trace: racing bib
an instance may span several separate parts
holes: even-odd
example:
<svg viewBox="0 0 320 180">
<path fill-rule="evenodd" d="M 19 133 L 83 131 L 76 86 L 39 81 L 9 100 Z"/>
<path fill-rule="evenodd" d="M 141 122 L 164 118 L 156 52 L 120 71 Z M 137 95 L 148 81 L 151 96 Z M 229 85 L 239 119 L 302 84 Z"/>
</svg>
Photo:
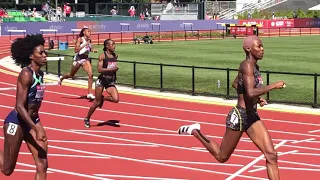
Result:
<svg viewBox="0 0 320 180">
<path fill-rule="evenodd" d="M 117 62 L 108 62 L 108 66 L 107 67 L 108 69 L 113 68 L 117 66 Z"/>
<path fill-rule="evenodd" d="M 37 85 L 36 89 L 37 89 L 35 97 L 37 99 L 43 99 L 44 94 L 45 90 L 45 86 L 43 85 Z"/>
</svg>

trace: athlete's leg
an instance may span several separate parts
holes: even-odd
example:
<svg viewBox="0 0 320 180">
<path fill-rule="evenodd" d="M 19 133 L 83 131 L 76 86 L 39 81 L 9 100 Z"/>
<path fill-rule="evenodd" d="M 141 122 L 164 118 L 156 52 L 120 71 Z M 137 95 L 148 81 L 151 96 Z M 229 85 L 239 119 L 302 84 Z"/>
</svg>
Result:
<svg viewBox="0 0 320 180">
<path fill-rule="evenodd" d="M 257 120 L 250 128 L 249 127 L 246 133 L 261 151 L 265 156 L 266 160 L 266 164 L 268 176 L 270 180 L 278 180 L 280 179 L 278 165 L 278 156 L 270 136 L 264 124 L 261 120 Z"/>
<path fill-rule="evenodd" d="M 92 90 L 93 78 L 92 67 L 90 61 L 86 61 L 83 65 L 82 68 L 83 66 L 83 68 L 86 72 L 88 76 L 88 98 L 90 98 L 94 99 L 94 96 L 92 94 Z"/>
<path fill-rule="evenodd" d="M 210 140 L 206 137 L 200 132 L 200 129 L 196 129 L 192 131 L 192 135 L 197 138 L 210 153 L 214 156 L 216 160 L 222 163 L 227 161 L 233 152 L 237 145 L 243 133 L 244 132 L 239 131 L 235 131 L 228 128 L 227 127 L 223 138 L 220 145 L 215 141 L 211 140 Z"/>
<path fill-rule="evenodd" d="M 0 151 L 0 167 L 3 174 L 7 176 L 10 176 L 13 172 L 15 168 L 17 160 L 24 134 L 21 126 L 19 125 L 6 123 L 3 128 L 4 140 L 4 151 Z"/>
<path fill-rule="evenodd" d="M 107 88 L 106 91 L 109 95 L 109 96 L 104 97 L 104 100 L 116 103 L 120 102 L 119 101 L 119 94 L 116 87 L 115 86 L 111 86 Z"/>
<path fill-rule="evenodd" d="M 36 165 L 36 171 L 35 180 L 45 180 L 47 176 L 48 161 L 47 156 L 48 145 L 47 141 L 40 141 L 36 140 L 36 133 L 32 128 L 29 133 L 25 133 L 25 137 L 24 139 L 27 145 L 27 146 L 32 154 Z M 36 125 L 37 127 L 43 131 L 45 131 L 40 121 Z"/>
<path fill-rule="evenodd" d="M 102 86 L 96 86 L 95 89 L 95 98 L 87 114 L 87 117 L 84 119 L 85 127 L 89 128 L 90 126 L 90 119 L 92 115 L 98 106 L 101 106 L 103 102 L 102 95 L 104 87 Z M 97 81 L 99 81 L 98 79 Z"/>
<path fill-rule="evenodd" d="M 71 70 L 70 72 L 64 75 L 60 78 L 60 82 L 62 82 L 64 79 L 73 78 L 74 76 L 77 72 L 81 66 L 81 64 L 79 63 L 74 62 L 72 65 Z"/>
</svg>

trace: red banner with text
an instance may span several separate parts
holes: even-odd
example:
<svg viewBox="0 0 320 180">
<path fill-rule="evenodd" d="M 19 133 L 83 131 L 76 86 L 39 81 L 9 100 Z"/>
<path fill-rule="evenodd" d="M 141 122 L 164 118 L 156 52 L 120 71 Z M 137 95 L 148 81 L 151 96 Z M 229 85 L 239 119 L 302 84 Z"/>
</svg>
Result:
<svg viewBox="0 0 320 180">
<path fill-rule="evenodd" d="M 276 28 L 293 28 L 294 26 L 294 20 L 292 19 L 288 19 L 286 20 L 239 20 L 239 25 L 244 25 L 249 24 L 255 25 L 260 25 L 262 26 L 258 28 L 265 28 L 269 29 Z"/>
<path fill-rule="evenodd" d="M 233 35 L 252 35 L 254 34 L 253 29 L 253 27 L 230 27 L 230 34 Z"/>
</svg>

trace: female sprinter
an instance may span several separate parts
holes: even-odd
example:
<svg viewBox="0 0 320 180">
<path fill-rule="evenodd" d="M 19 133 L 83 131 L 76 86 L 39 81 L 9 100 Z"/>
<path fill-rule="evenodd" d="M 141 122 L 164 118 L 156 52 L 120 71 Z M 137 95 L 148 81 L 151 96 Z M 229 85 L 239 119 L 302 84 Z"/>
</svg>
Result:
<svg viewBox="0 0 320 180">
<path fill-rule="evenodd" d="M 92 52 L 97 52 L 97 50 L 93 50 L 91 46 L 91 42 L 90 38 L 91 32 L 89 28 L 83 28 L 80 32 L 79 36 L 77 39 L 75 47 L 75 51 L 76 55 L 74 57 L 74 61 L 72 65 L 70 73 L 63 75 L 60 79 L 60 85 L 64 79 L 73 78 L 74 76 L 81 66 L 86 72 L 88 76 L 88 91 L 87 98 L 91 99 L 95 98 L 92 92 L 93 76 L 91 63 L 89 60 L 89 53 Z"/>
<path fill-rule="evenodd" d="M 94 101 L 89 110 L 87 116 L 84 120 L 85 127 L 89 128 L 90 126 L 90 118 L 98 106 L 101 108 L 105 100 L 116 103 L 120 102 L 119 101 L 119 97 L 117 89 L 115 85 L 116 79 L 116 73 L 118 69 L 117 62 L 118 55 L 115 52 L 115 43 L 112 39 L 108 39 L 104 41 L 104 46 L 103 50 L 104 52 L 99 56 L 98 67 L 98 71 L 100 74 L 97 79 L 96 81 L 95 96 L 96 96 Z M 105 97 L 102 95 L 104 88 L 108 94 L 109 95 Z"/>
<path fill-rule="evenodd" d="M 240 63 L 240 66 L 238 74 L 233 85 L 237 89 L 238 101 L 237 105 L 230 110 L 226 120 L 226 131 L 220 145 L 216 142 L 205 137 L 200 131 L 200 124 L 195 124 L 188 126 L 183 126 L 179 128 L 178 133 L 181 134 L 187 134 L 192 135 L 198 139 L 215 158 L 219 162 L 223 163 L 227 161 L 236 147 L 244 131 L 253 142 L 261 151 L 264 155 L 266 159 L 267 174 L 270 180 L 279 180 L 280 178 L 278 166 L 278 157 L 271 138 L 264 123 L 261 121 L 257 111 L 257 106 L 258 102 L 263 107 L 267 101 L 259 97 L 262 95 L 274 89 L 280 89 L 286 86 L 282 80 L 266 86 L 262 86 L 262 80 L 257 62 L 262 59 L 264 54 L 264 49 L 261 40 L 256 36 L 251 36 L 244 39 L 243 48 L 246 55 L 246 59 Z"/>
<path fill-rule="evenodd" d="M 38 113 L 42 102 L 45 89 L 45 85 L 43 83 L 43 77 L 44 73 L 39 69 L 46 64 L 46 55 L 44 47 L 45 39 L 40 35 L 28 35 L 24 38 L 18 38 L 11 46 L 12 57 L 16 64 L 19 65 L 25 66 L 21 71 L 18 77 L 16 94 L 16 103 L 14 108 L 5 119 L 3 128 L 4 132 L 4 151 L 0 150 L 0 167 L 3 174 L 9 177 L 13 172 L 15 167 L 22 142 L 24 140 L 33 156 L 36 166 L 36 171 L 35 180 L 45 180 L 47 175 L 47 169 L 48 165 L 47 156 L 47 139 L 45 131 L 40 121 L 39 115 Z"/>
</svg>

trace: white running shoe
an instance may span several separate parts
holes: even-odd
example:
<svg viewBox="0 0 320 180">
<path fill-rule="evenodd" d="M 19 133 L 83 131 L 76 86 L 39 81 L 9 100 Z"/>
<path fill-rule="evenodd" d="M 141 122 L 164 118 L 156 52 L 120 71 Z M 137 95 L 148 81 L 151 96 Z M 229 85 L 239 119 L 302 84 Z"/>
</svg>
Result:
<svg viewBox="0 0 320 180">
<path fill-rule="evenodd" d="M 90 93 L 91 94 L 87 94 L 87 98 L 90 99 L 95 99 L 95 96 L 94 95 Z"/>
<path fill-rule="evenodd" d="M 197 124 L 187 125 L 181 126 L 178 130 L 178 134 L 191 135 L 192 131 L 196 129 L 196 130 L 200 130 L 200 124 L 196 123 Z"/>
</svg>

